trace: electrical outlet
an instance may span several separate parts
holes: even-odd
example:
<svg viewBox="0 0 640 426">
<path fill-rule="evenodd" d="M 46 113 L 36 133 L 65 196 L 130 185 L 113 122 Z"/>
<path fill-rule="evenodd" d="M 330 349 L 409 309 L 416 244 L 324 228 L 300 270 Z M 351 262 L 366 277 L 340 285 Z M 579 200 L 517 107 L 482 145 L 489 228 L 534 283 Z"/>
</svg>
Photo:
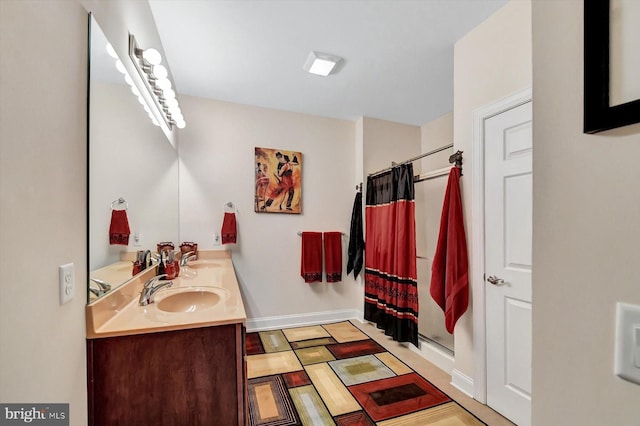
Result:
<svg viewBox="0 0 640 426">
<path fill-rule="evenodd" d="M 615 372 L 618 377 L 640 385 L 640 305 L 634 305 L 623 303 L 617 303 L 616 308 L 616 330 L 615 363 Z"/>
<path fill-rule="evenodd" d="M 74 266 L 73 262 L 67 264 L 59 266 L 59 296 L 60 306 L 72 300 L 75 295 L 75 287 Z"/>
<path fill-rule="evenodd" d="M 221 237 L 220 233 L 217 232 L 213 234 L 213 245 L 216 246 L 221 245 Z"/>
<path fill-rule="evenodd" d="M 133 236 L 133 246 L 136 247 L 141 247 L 142 245 L 142 234 L 139 232 L 135 232 Z"/>
</svg>

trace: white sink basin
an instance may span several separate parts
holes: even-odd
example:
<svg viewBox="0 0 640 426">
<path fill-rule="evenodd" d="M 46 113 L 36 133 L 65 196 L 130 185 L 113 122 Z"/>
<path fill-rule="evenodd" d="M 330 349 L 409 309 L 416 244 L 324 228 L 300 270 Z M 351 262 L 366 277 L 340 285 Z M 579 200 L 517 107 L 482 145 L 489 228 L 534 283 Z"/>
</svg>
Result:
<svg viewBox="0 0 640 426">
<path fill-rule="evenodd" d="M 171 289 L 159 292 L 156 297 L 155 302 L 157 309 L 164 312 L 175 313 L 193 313 L 202 311 L 214 307 L 228 298 L 228 290 L 220 287 L 213 287 L 200 286 L 196 287 L 186 287 Z"/>
</svg>

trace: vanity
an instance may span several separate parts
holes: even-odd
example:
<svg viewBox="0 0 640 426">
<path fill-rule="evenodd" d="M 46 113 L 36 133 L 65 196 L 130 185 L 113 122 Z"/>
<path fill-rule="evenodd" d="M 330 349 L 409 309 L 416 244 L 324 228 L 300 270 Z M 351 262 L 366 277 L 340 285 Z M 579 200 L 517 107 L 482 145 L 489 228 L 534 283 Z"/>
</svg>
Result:
<svg viewBox="0 0 640 426">
<path fill-rule="evenodd" d="M 153 303 L 140 307 L 139 299 L 144 283 L 155 275 L 155 267 L 144 271 L 86 307 L 89 425 L 142 425 L 147 424 L 168 425 L 244 425 L 248 423 L 246 389 L 245 347 L 244 343 L 246 314 L 229 251 L 199 251 L 197 260 L 191 262 L 181 270 L 180 276 L 172 280 L 173 285 L 155 292 Z"/>
</svg>

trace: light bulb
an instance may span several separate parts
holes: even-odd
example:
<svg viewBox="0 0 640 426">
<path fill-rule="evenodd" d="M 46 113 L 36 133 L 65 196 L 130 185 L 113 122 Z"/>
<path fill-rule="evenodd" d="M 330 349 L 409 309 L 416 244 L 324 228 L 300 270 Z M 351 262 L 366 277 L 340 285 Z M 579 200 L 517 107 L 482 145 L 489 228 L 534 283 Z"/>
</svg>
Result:
<svg viewBox="0 0 640 426">
<path fill-rule="evenodd" d="M 175 121 L 183 121 L 184 119 L 183 115 L 181 113 L 177 113 L 173 114 L 172 112 L 172 116 Z"/>
<path fill-rule="evenodd" d="M 164 98 L 168 101 L 172 99 L 175 99 L 176 96 L 174 91 L 170 88 L 168 89 L 163 90 L 163 94 Z"/>
<path fill-rule="evenodd" d="M 125 76 L 124 78 L 126 83 L 131 86 L 133 87 L 134 85 L 133 81 L 129 74 L 125 74 Z"/>
<path fill-rule="evenodd" d="M 146 49 L 143 53 L 143 58 L 151 64 L 154 65 L 159 65 L 162 60 L 161 54 L 155 49 L 151 48 L 150 49 Z"/>
<path fill-rule="evenodd" d="M 144 107 L 144 109 L 147 113 L 151 113 L 150 109 L 146 104 L 142 106 Z"/>
<path fill-rule="evenodd" d="M 176 126 L 180 129 L 181 129 L 185 128 L 186 124 L 184 120 L 177 120 L 176 122 Z"/>
<path fill-rule="evenodd" d="M 132 84 L 131 89 L 132 93 L 136 96 L 140 96 L 140 93 L 136 86 L 135 88 Z"/>
<path fill-rule="evenodd" d="M 157 120 L 156 121 L 155 117 L 152 117 L 151 119 L 152 123 L 156 126 L 159 126 L 159 124 Z"/>
<path fill-rule="evenodd" d="M 146 106 L 146 103 L 143 97 L 140 95 L 139 97 L 138 95 L 138 100 L 140 104 L 144 106 L 145 104 Z"/>
<path fill-rule="evenodd" d="M 168 74 L 168 72 L 166 68 L 162 65 L 157 65 L 153 66 L 153 75 L 158 79 L 163 79 L 167 78 Z"/>
<path fill-rule="evenodd" d="M 170 89 L 172 86 L 171 81 L 167 78 L 162 78 L 164 79 L 159 79 L 156 83 L 156 84 L 159 88 L 163 90 Z"/>
<path fill-rule="evenodd" d="M 122 62 L 118 59 L 116 62 L 116 66 L 117 70 L 123 74 L 126 74 L 127 72 Z"/>
<path fill-rule="evenodd" d="M 165 103 L 169 109 L 173 109 L 178 108 L 179 110 L 177 99 L 173 98 L 165 100 Z"/>
<path fill-rule="evenodd" d="M 110 43 L 107 43 L 106 48 L 106 50 L 109 55 L 110 56 L 115 59 L 118 59 L 118 55 L 117 54 Z"/>
</svg>

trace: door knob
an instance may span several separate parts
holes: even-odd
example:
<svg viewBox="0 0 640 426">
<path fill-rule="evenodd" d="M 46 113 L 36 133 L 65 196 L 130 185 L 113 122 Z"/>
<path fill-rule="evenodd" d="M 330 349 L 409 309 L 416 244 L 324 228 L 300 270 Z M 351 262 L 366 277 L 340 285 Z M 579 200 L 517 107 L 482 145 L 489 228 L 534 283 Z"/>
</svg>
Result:
<svg viewBox="0 0 640 426">
<path fill-rule="evenodd" d="M 497 285 L 504 284 L 504 280 L 499 278 L 494 275 L 492 275 L 487 278 L 487 280 L 488 282 L 494 285 Z"/>
</svg>

